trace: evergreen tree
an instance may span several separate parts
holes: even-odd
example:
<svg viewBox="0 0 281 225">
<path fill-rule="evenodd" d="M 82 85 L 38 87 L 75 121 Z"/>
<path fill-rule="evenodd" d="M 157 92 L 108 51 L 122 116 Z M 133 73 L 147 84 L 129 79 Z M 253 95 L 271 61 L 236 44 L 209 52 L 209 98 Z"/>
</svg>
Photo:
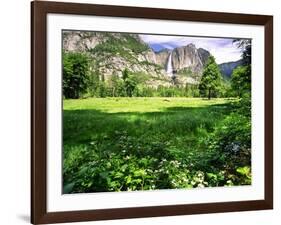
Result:
<svg viewBox="0 0 281 225">
<path fill-rule="evenodd" d="M 137 85 L 137 82 L 134 76 L 132 76 L 129 74 L 129 70 L 126 68 L 125 68 L 122 74 L 122 77 L 124 81 L 124 85 L 126 94 L 128 97 L 132 97 L 133 95 L 133 93 Z"/>
<path fill-rule="evenodd" d="M 235 69 L 232 74 L 231 79 L 231 87 L 234 92 L 236 92 L 237 96 L 242 97 L 243 94 L 248 92 L 249 94 L 251 90 L 251 66 L 249 65 L 245 65 L 247 66 L 240 66 Z"/>
<path fill-rule="evenodd" d="M 199 88 L 201 96 L 208 97 L 208 99 L 211 99 L 211 97 L 216 96 L 218 92 L 220 89 L 222 78 L 222 74 L 221 76 L 220 70 L 216 62 L 215 63 L 215 58 L 212 56 L 211 55 L 208 59 L 206 66 L 204 68 L 203 73 L 199 86 Z"/>
<path fill-rule="evenodd" d="M 129 76 L 129 71 L 126 67 L 122 72 L 122 79 L 125 81 Z"/>
<path fill-rule="evenodd" d="M 67 98 L 71 98 L 75 99 L 79 98 L 81 94 L 82 94 L 86 91 L 88 83 L 89 62 L 87 57 L 83 54 L 79 53 L 64 53 L 63 56 L 63 93 L 66 99 Z"/>
</svg>

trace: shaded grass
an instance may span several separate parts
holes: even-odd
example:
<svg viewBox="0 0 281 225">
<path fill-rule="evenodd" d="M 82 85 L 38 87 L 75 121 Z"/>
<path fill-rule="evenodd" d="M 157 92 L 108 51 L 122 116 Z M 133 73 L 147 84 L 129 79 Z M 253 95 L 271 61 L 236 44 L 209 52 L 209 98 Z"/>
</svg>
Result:
<svg viewBox="0 0 281 225">
<path fill-rule="evenodd" d="M 236 100 L 220 99 L 207 100 L 194 98 L 91 98 L 79 100 L 64 100 L 63 129 L 64 153 L 64 159 L 67 163 L 72 154 L 74 148 L 76 152 L 82 150 L 89 151 L 93 150 L 98 153 L 100 158 L 110 158 L 111 153 L 121 154 L 124 151 L 124 157 L 130 155 L 140 159 L 144 157 L 161 159 L 176 160 L 189 165 L 196 167 L 196 163 L 197 155 L 201 154 L 204 149 L 201 144 L 213 130 L 217 123 L 226 117 L 231 111 L 231 102 Z M 80 165 L 77 159 L 78 164 L 76 170 L 68 171 L 64 172 L 64 180 L 69 180 L 74 179 L 70 176 L 75 176 L 82 164 L 88 162 L 86 158 L 81 160 Z"/>
</svg>

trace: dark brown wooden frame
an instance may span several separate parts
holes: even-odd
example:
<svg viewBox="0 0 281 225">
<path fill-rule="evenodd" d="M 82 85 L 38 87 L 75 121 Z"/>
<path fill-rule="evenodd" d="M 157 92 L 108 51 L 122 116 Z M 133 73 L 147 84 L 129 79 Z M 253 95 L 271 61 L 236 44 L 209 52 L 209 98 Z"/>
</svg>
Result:
<svg viewBox="0 0 281 225">
<path fill-rule="evenodd" d="M 146 217 L 181 215 L 205 213 L 211 213 L 252 210 L 273 209 L 273 16 L 209 12 L 163 9 L 127 7 L 85 4 L 50 2 L 36 1 L 31 3 L 31 115 L 31 223 L 36 224 L 83 221 Z M 265 200 L 260 200 L 199 204 L 176 205 L 145 207 L 94 210 L 55 212 L 48 213 L 46 209 L 47 192 L 46 187 L 46 149 L 46 129 L 47 121 L 46 104 L 47 100 L 46 89 L 46 55 L 47 51 L 46 46 L 46 39 L 47 35 L 46 24 L 46 18 L 48 13 L 107 16 L 169 20 L 210 22 L 239 24 L 262 25 L 265 29 L 265 97 L 265 178 Z"/>
</svg>

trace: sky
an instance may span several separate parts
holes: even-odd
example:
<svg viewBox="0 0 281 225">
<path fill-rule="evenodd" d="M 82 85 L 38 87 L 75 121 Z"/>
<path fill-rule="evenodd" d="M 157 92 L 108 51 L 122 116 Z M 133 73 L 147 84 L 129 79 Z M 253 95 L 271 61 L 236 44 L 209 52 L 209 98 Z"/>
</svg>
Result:
<svg viewBox="0 0 281 225">
<path fill-rule="evenodd" d="M 226 62 L 236 61 L 240 59 L 242 54 L 241 49 L 238 49 L 236 45 L 233 43 L 233 39 L 229 38 L 205 38 L 199 37 L 177 36 L 155 35 L 140 35 L 141 39 L 151 47 L 155 52 L 159 51 L 164 48 L 173 50 L 172 49 L 176 47 L 185 46 L 192 43 L 198 48 L 203 48 L 209 51 L 215 58 L 217 63 L 220 64 Z"/>
</svg>

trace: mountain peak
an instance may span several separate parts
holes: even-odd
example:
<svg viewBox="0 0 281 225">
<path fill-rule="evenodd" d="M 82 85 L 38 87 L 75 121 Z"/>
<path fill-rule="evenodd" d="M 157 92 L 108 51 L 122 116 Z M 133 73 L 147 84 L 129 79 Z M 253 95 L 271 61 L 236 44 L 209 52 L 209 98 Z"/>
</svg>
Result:
<svg viewBox="0 0 281 225">
<path fill-rule="evenodd" d="M 196 48 L 195 44 L 191 43 L 190 43 L 185 46 L 191 48 Z"/>
<path fill-rule="evenodd" d="M 219 65 L 220 70 L 223 75 L 226 79 L 230 79 L 232 74 L 233 70 L 239 66 L 241 66 L 243 64 L 243 60 L 241 59 L 237 61 L 228 62 L 220 64 Z"/>
<path fill-rule="evenodd" d="M 186 77 L 193 73 L 197 80 L 199 80 L 204 66 L 210 54 L 207 50 L 201 48 L 197 49 L 194 43 L 190 43 L 185 46 L 180 46 L 172 49 L 164 48 L 157 52 L 140 38 L 138 34 L 118 33 L 96 32 L 82 32 L 77 31 L 73 32 L 64 32 L 63 39 L 63 47 L 64 51 L 69 52 L 73 51 L 80 52 L 87 52 L 90 58 L 92 67 L 96 74 L 103 77 L 102 79 L 109 80 L 112 75 L 115 74 L 121 77 L 123 69 L 127 68 L 134 73 L 146 74 L 152 80 L 154 80 L 151 84 L 159 84 L 160 81 L 155 81 L 155 77 L 162 78 L 159 80 L 164 80 L 161 85 L 169 85 L 169 79 L 171 79 L 167 72 L 168 62 L 173 71 L 174 75 L 186 75 Z M 183 84 L 191 80 L 186 81 L 182 81 Z"/>
<path fill-rule="evenodd" d="M 197 49 L 195 45 L 196 44 L 191 43 L 187 45 L 175 48 L 172 53 L 172 62 L 174 70 L 179 71 L 180 71 L 186 68 L 186 69 L 190 69 L 192 72 L 196 73 L 201 74 L 202 71 L 205 64 L 206 64 L 207 60 L 210 55 L 209 51 L 208 51 L 204 49 Z"/>
</svg>

